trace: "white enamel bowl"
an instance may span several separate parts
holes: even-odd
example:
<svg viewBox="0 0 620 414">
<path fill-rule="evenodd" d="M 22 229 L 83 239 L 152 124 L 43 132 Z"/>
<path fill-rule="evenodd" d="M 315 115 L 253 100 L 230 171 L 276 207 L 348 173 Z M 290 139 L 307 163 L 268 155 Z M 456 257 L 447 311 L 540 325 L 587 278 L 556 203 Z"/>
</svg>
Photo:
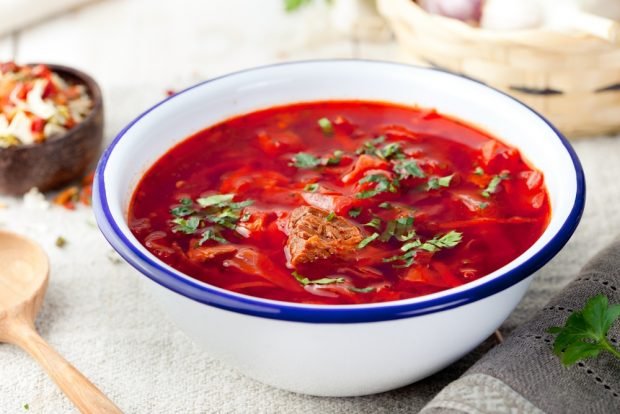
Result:
<svg viewBox="0 0 620 414">
<path fill-rule="evenodd" d="M 385 62 L 343 60 L 301 62 L 268 66 L 235 73 L 196 85 L 161 102 L 130 123 L 107 149 L 98 166 L 94 189 L 94 207 L 99 227 L 112 246 L 145 277 L 161 305 L 173 321 L 211 355 L 253 378 L 276 387 L 302 393 L 325 396 L 349 396 L 370 394 L 397 388 L 428 376 L 457 360 L 484 340 L 503 322 L 523 297 L 534 272 L 552 258 L 563 246 L 576 228 L 584 206 L 585 190 L 582 169 L 570 145 L 545 119 L 519 102 L 480 83 L 441 71 Z M 532 247 L 512 262 L 489 275 L 469 284 L 420 298 L 377 304 L 336 306 L 307 305 L 261 299 L 231 292 L 195 280 L 166 265 L 151 254 L 137 241 L 128 228 L 126 214 L 132 192 L 144 172 L 171 147 L 198 131 L 233 116 L 281 104 L 329 99 L 376 100 L 434 108 L 478 126 L 521 150 L 523 156 L 544 173 L 552 207 L 552 217 L 548 228 Z"/>
</svg>

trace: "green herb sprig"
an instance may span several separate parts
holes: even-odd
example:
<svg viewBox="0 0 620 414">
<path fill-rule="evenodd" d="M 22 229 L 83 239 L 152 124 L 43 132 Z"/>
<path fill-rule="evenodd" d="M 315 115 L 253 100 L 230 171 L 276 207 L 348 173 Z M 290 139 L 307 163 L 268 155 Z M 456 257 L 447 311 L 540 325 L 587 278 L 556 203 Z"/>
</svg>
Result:
<svg viewBox="0 0 620 414">
<path fill-rule="evenodd" d="M 400 160 L 394 164 L 393 171 L 397 174 L 399 179 L 403 180 L 412 177 L 421 178 L 425 178 L 426 176 L 415 160 Z"/>
<path fill-rule="evenodd" d="M 375 183 L 374 188 L 367 190 L 361 192 L 356 194 L 356 198 L 360 199 L 364 199 L 373 197 L 381 193 L 387 192 L 396 193 L 400 185 L 398 180 L 396 179 L 391 180 L 386 176 L 382 174 L 371 174 L 359 180 L 359 184 L 371 183 Z"/>
<path fill-rule="evenodd" d="M 428 180 L 426 188 L 427 191 L 435 190 L 439 189 L 443 187 L 445 188 L 449 187 L 454 176 L 454 174 L 452 174 L 447 176 L 441 177 L 432 177 Z"/>
<path fill-rule="evenodd" d="M 334 131 L 334 128 L 332 123 L 328 118 L 324 117 L 318 120 L 317 123 L 325 136 L 329 136 L 333 135 Z"/>
<path fill-rule="evenodd" d="M 298 282 L 304 286 L 313 284 L 318 285 L 324 285 L 342 283 L 346 280 L 342 277 L 334 278 L 323 278 L 312 280 L 302 275 L 295 271 L 293 271 L 292 274 Z"/>
<path fill-rule="evenodd" d="M 563 327 L 550 327 L 547 332 L 557 335 L 553 345 L 553 351 L 565 366 L 570 366 L 583 359 L 596 357 L 602 352 L 608 352 L 620 360 L 620 351 L 612 345 L 607 336 L 611 327 L 620 316 L 620 304 L 609 305 L 608 299 L 605 295 L 599 294 L 589 299 L 582 310 L 573 312 L 568 318 Z"/>
<path fill-rule="evenodd" d="M 490 194 L 495 194 L 497 191 L 502 181 L 505 180 L 509 179 L 509 174 L 505 173 L 501 173 L 501 174 L 493 176 L 487 187 L 481 193 L 483 197 L 488 198 L 492 195 Z"/>
<path fill-rule="evenodd" d="M 462 233 L 453 230 L 441 236 L 436 236 L 433 238 L 424 242 L 419 239 L 417 239 L 402 245 L 400 250 L 404 252 L 402 255 L 397 255 L 384 259 L 384 262 L 402 262 L 393 266 L 397 268 L 402 268 L 409 267 L 414 264 L 416 255 L 421 251 L 425 251 L 433 253 L 443 249 L 449 249 L 457 246 L 462 240 Z"/>
<path fill-rule="evenodd" d="M 172 231 L 188 234 L 200 234 L 201 237 L 198 243 L 201 245 L 208 240 L 212 240 L 222 244 L 229 242 L 222 234 L 225 229 L 236 230 L 237 223 L 249 220 L 249 214 L 242 214 L 244 208 L 252 204 L 253 200 L 247 200 L 239 202 L 233 202 L 235 194 L 216 194 L 206 197 L 198 198 L 195 202 L 188 198 L 184 198 L 180 200 L 178 205 L 171 207 L 170 212 L 173 217 L 171 223 L 173 224 Z"/>
<path fill-rule="evenodd" d="M 334 166 L 339 165 L 344 154 L 343 150 L 335 150 L 332 155 L 325 158 L 320 158 L 308 153 L 302 152 L 298 153 L 293 156 L 292 161 L 288 164 L 291 166 L 302 169 L 313 169 L 322 166 Z"/>
</svg>

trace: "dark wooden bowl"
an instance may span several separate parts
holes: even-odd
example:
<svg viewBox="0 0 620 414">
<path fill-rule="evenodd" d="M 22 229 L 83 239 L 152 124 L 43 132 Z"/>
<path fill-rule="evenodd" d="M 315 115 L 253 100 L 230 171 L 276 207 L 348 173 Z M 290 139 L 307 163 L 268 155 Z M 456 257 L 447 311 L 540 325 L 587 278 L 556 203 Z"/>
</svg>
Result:
<svg viewBox="0 0 620 414">
<path fill-rule="evenodd" d="M 42 191 L 52 190 L 68 183 L 82 176 L 99 155 L 103 138 L 103 126 L 104 112 L 101 91 L 97 83 L 87 74 L 72 68 L 49 64 L 50 69 L 59 74 L 62 78 L 72 82 L 77 82 L 85 85 L 93 102 L 93 108 L 86 118 L 81 122 L 61 136 L 41 143 L 36 143 L 0 149 L 0 193 L 12 195 L 20 195 L 35 187 Z"/>
</svg>

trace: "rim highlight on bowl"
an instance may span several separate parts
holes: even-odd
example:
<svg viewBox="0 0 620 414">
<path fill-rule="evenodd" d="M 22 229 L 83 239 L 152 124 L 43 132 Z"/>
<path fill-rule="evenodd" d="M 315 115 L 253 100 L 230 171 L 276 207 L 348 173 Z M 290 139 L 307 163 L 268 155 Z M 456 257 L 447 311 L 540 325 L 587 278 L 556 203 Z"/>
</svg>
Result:
<svg viewBox="0 0 620 414">
<path fill-rule="evenodd" d="M 405 318 L 439 312 L 483 299 L 514 285 L 531 275 L 560 251 L 576 229 L 585 205 L 585 182 L 582 167 L 573 149 L 564 136 L 543 117 L 527 106 L 502 92 L 472 80 L 439 70 L 385 62 L 354 60 L 326 60 L 277 64 L 240 71 L 202 82 L 166 99 L 144 112 L 121 131 L 102 156 L 97 169 L 93 191 L 93 205 L 98 225 L 106 238 L 118 253 L 136 269 L 157 283 L 186 297 L 205 304 L 244 314 L 280 320 L 319 323 L 349 323 L 372 322 Z M 533 133 L 525 137 L 531 150 L 521 152 L 527 158 L 540 162 L 558 163 L 568 174 L 545 175 L 552 200 L 552 220 L 542 237 L 529 249 L 511 263 L 476 281 L 441 292 L 412 299 L 361 305 L 307 305 L 265 299 L 231 292 L 193 279 L 163 263 L 150 253 L 133 237 L 126 224 L 126 211 L 129 198 L 143 172 L 172 146 L 193 133 L 232 116 L 280 104 L 305 101 L 348 99 L 397 101 L 427 107 L 437 107 L 439 111 L 482 127 L 500 139 L 514 145 L 508 137 L 513 135 L 508 126 L 500 125 L 500 121 L 488 120 L 495 125 L 490 129 L 479 109 L 486 105 L 519 125 L 520 120 L 527 120 Z M 132 137 L 152 128 L 168 129 L 163 120 L 169 117 L 169 123 L 179 122 L 171 116 L 179 113 L 179 108 L 185 108 L 189 121 L 161 132 L 173 134 L 176 141 L 160 148 L 156 140 L 149 144 L 150 158 L 142 165 L 135 165 L 131 152 L 141 143 L 131 142 Z M 220 102 L 233 109 L 219 113 L 215 110 L 208 113 L 202 105 L 209 100 Z M 377 85 L 368 84 L 358 88 L 354 82 L 377 78 Z M 386 93 L 388 89 L 396 97 L 381 99 Z M 273 94 L 262 96 L 270 88 L 275 88 Z M 564 185 L 569 196 L 561 195 Z M 473 96 L 472 100 L 464 100 L 463 96 Z"/>
</svg>

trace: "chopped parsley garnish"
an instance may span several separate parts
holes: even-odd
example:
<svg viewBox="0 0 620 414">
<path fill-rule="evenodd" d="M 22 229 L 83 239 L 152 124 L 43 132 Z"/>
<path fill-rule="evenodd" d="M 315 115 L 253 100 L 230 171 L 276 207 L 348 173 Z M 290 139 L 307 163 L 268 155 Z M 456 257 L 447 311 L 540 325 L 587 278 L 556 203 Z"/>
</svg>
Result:
<svg viewBox="0 0 620 414">
<path fill-rule="evenodd" d="M 198 203 L 202 208 L 219 205 L 224 203 L 228 203 L 233 200 L 235 194 L 218 194 L 210 196 L 196 199 Z"/>
<path fill-rule="evenodd" d="M 293 271 L 292 274 L 298 282 L 304 286 L 312 284 L 319 285 L 326 285 L 331 284 L 342 283 L 346 280 L 342 277 L 334 278 L 323 278 L 312 280 L 302 275 L 295 271 Z"/>
<path fill-rule="evenodd" d="M 379 208 L 388 209 L 389 209 L 393 208 L 392 204 L 388 202 L 383 202 L 378 205 Z"/>
<path fill-rule="evenodd" d="M 372 227 L 376 229 L 379 229 L 381 225 L 382 221 L 380 217 L 374 216 L 369 222 L 364 224 L 364 226 Z"/>
<path fill-rule="evenodd" d="M 392 220 L 388 221 L 386 226 L 381 236 L 380 240 L 383 242 L 387 242 L 393 237 L 400 241 L 406 241 L 411 239 L 415 237 L 416 233 L 413 227 L 414 218 L 410 216 L 405 216 Z"/>
<path fill-rule="evenodd" d="M 421 178 L 425 178 L 426 176 L 419 166 L 415 160 L 402 160 L 394 164 L 393 171 L 397 174 L 399 179 L 403 180 L 412 177 Z"/>
<path fill-rule="evenodd" d="M 172 223 L 177 224 L 172 229 L 173 232 L 181 232 L 187 234 L 193 234 L 196 232 L 201 221 L 198 216 L 192 216 L 187 219 L 180 217 L 178 217 L 172 220 Z"/>
<path fill-rule="evenodd" d="M 234 194 L 216 194 L 210 196 L 197 198 L 196 202 L 197 206 L 189 199 L 185 198 L 180 200 L 181 205 L 171 209 L 171 214 L 175 217 L 170 221 L 175 225 L 172 229 L 173 232 L 179 232 L 187 234 L 195 234 L 200 231 L 202 236 L 199 242 L 200 245 L 209 240 L 213 240 L 220 243 L 225 243 L 228 241 L 222 235 L 222 230 L 226 229 L 235 230 L 236 226 L 239 221 L 243 222 L 249 219 L 251 213 L 245 212 L 242 216 L 242 210 L 253 203 L 252 199 L 239 202 L 233 202 Z M 184 209 L 179 217 L 179 207 Z"/>
<path fill-rule="evenodd" d="M 334 131 L 334 128 L 332 123 L 328 118 L 324 117 L 320 119 L 317 122 L 321 129 L 324 135 L 329 136 L 333 135 Z"/>
<path fill-rule="evenodd" d="M 62 236 L 58 236 L 55 241 L 55 245 L 60 248 L 62 248 L 67 244 L 67 240 Z"/>
<path fill-rule="evenodd" d="M 333 156 L 329 157 L 325 160 L 324 159 L 323 164 L 327 166 L 338 165 L 340 162 L 344 153 L 344 152 L 340 150 L 336 150 L 333 152 Z"/>
<path fill-rule="evenodd" d="M 291 165 L 298 168 L 307 169 L 313 169 L 321 164 L 321 160 L 313 155 L 308 153 L 301 152 L 294 155 Z"/>
<path fill-rule="evenodd" d="M 374 183 L 376 184 L 374 188 L 369 190 L 363 191 L 357 194 L 356 193 L 356 198 L 363 199 L 374 197 L 378 194 L 385 192 L 390 192 L 394 193 L 398 191 L 399 183 L 397 179 L 391 180 L 383 174 L 371 174 L 359 180 L 358 184 L 370 183 Z"/>
<path fill-rule="evenodd" d="M 474 173 L 476 175 L 483 175 L 484 173 L 483 169 L 479 166 L 475 168 Z"/>
<path fill-rule="evenodd" d="M 414 246 L 426 251 L 431 252 L 435 252 L 441 249 L 446 248 L 450 248 L 454 247 L 459 244 L 462 240 L 462 233 L 453 230 L 440 237 L 435 237 L 432 239 L 425 242 L 418 246 Z M 405 248 L 410 244 L 408 243 L 401 247 L 401 250 L 407 251 L 411 248 Z"/>
<path fill-rule="evenodd" d="M 326 221 L 330 222 L 336 217 L 336 213 L 332 211 L 332 212 L 329 213 L 325 218 Z"/>
<path fill-rule="evenodd" d="M 361 147 L 356 150 L 356 154 L 361 155 L 361 154 L 376 155 L 376 154 L 378 150 L 377 145 L 381 144 L 386 140 L 385 136 L 380 136 L 376 138 L 366 142 Z"/>
<path fill-rule="evenodd" d="M 553 352 L 559 357 L 564 365 L 569 366 L 580 360 L 598 356 L 601 351 L 606 351 L 620 360 L 620 352 L 610 341 L 607 337 L 609 330 L 620 316 L 620 304 L 609 305 L 608 298 L 604 295 L 600 294 L 589 299 L 582 310 L 573 312 L 568 318 L 563 327 L 550 327 L 548 332 L 557 335 L 553 347 Z"/>
<path fill-rule="evenodd" d="M 403 154 L 401 146 L 397 143 L 390 143 L 385 145 L 381 148 L 375 151 L 375 155 L 382 159 L 387 160 L 396 159 L 400 159 L 404 158 L 404 154 Z"/>
<path fill-rule="evenodd" d="M 347 290 L 358 293 L 368 293 L 373 292 L 377 289 L 374 287 L 359 288 L 352 286 L 347 288 L 349 289 Z"/>
<path fill-rule="evenodd" d="M 441 177 L 432 177 L 428 180 L 426 189 L 427 191 L 439 189 L 442 187 L 446 188 L 450 186 L 451 181 L 454 176 L 454 174 L 450 174 L 452 175 Z"/>
<path fill-rule="evenodd" d="M 355 151 L 357 155 L 363 154 L 372 155 L 384 160 L 390 160 L 403 159 L 405 156 L 399 143 L 388 143 L 379 148 L 379 145 L 385 143 L 385 136 L 380 136 L 365 143 Z"/>
<path fill-rule="evenodd" d="M 365 247 L 373 241 L 379 237 L 379 233 L 376 232 L 371 235 L 367 237 L 361 241 L 360 242 L 357 247 L 359 249 L 361 249 Z"/>
<path fill-rule="evenodd" d="M 213 240 L 221 244 L 225 244 L 229 242 L 221 235 L 221 234 L 217 229 L 213 227 L 208 227 L 210 228 L 207 228 L 203 231 L 202 236 L 198 243 L 200 246 L 204 243 L 209 240 Z"/>
<path fill-rule="evenodd" d="M 423 242 L 419 239 L 403 244 L 400 249 L 404 254 L 394 256 L 384 259 L 384 262 L 402 262 L 399 264 L 393 266 L 396 268 L 402 268 L 411 266 L 415 262 L 415 258 L 418 252 L 422 250 L 433 253 L 443 249 L 456 247 L 462 240 L 462 233 L 453 230 L 441 236 L 437 236 L 432 239 Z"/>
<path fill-rule="evenodd" d="M 496 193 L 499 186 L 502 181 L 508 179 L 509 175 L 506 173 L 501 173 L 501 174 L 493 176 L 487 187 L 482 191 L 482 196 L 486 198 L 489 198 L 491 194 L 492 194 Z"/>
<path fill-rule="evenodd" d="M 363 210 L 359 207 L 354 207 L 349 210 L 348 215 L 353 218 L 356 218 L 361 214 L 361 210 Z"/>
<path fill-rule="evenodd" d="M 304 188 L 304 191 L 310 192 L 314 192 L 318 191 L 320 187 L 319 184 L 315 183 L 309 183 L 311 184 L 307 184 Z"/>
<path fill-rule="evenodd" d="M 415 261 L 415 257 L 418 251 L 416 250 L 410 250 L 402 255 L 398 255 L 383 259 L 383 261 L 387 263 L 392 262 L 398 261 L 403 262 L 400 264 L 394 264 L 393 267 L 396 268 L 403 268 L 410 267 Z"/>
<path fill-rule="evenodd" d="M 171 214 L 177 217 L 184 217 L 191 214 L 195 212 L 192 207 L 193 201 L 189 198 L 182 198 L 179 202 L 178 206 L 174 207 L 170 210 Z"/>
<path fill-rule="evenodd" d="M 333 155 L 323 159 L 315 156 L 311 154 L 302 152 L 298 153 L 293 156 L 293 161 L 289 165 L 304 169 L 312 169 L 321 166 L 333 166 L 339 164 L 344 154 L 344 152 L 340 150 L 334 150 Z"/>
</svg>

